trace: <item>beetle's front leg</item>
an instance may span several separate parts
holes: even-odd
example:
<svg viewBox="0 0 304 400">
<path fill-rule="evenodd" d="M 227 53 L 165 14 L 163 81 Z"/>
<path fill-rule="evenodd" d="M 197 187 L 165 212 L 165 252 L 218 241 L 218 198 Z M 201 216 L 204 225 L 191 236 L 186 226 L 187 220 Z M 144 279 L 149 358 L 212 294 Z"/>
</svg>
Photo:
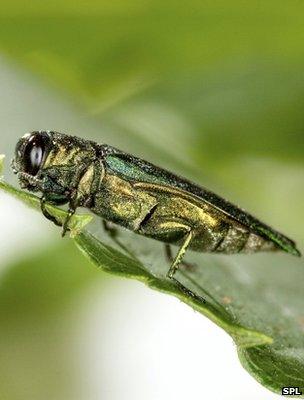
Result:
<svg viewBox="0 0 304 400">
<path fill-rule="evenodd" d="M 41 196 L 43 197 L 40 200 L 40 204 L 41 210 L 43 214 L 48 220 L 52 221 L 55 225 L 60 226 L 62 226 L 62 224 L 52 215 L 48 212 L 46 208 L 46 204 L 47 200 L 45 196 Z"/>
<path fill-rule="evenodd" d="M 71 217 L 73 216 L 78 206 L 77 203 L 77 193 L 75 198 L 73 196 L 69 203 L 69 207 L 67 215 L 63 223 L 59 221 L 58 221 L 56 217 L 49 213 L 46 207 L 46 203 L 48 202 L 48 199 L 44 194 L 40 200 L 40 204 L 41 210 L 43 214 L 47 219 L 51 221 L 57 226 L 63 227 L 62 228 L 62 237 L 66 234 Z"/>
<path fill-rule="evenodd" d="M 70 184 L 70 189 L 67 194 L 67 198 L 69 198 L 69 205 L 68 212 L 63 224 L 62 237 L 64 237 L 68 229 L 69 223 L 72 217 L 75 213 L 77 208 L 83 204 L 84 196 L 84 192 L 83 194 L 81 187 L 80 189 L 82 179 L 87 172 L 90 161 L 86 160 L 88 161 L 82 163 L 77 170 L 77 172 L 73 178 Z M 85 189 L 90 190 L 90 186 Z"/>
<path fill-rule="evenodd" d="M 75 189 L 70 196 L 69 206 L 68 210 L 67 215 L 62 226 L 62 237 L 64 237 L 68 229 L 69 223 L 72 217 L 75 213 L 78 206 L 79 206 L 79 202 L 78 193 L 76 189 Z"/>
</svg>

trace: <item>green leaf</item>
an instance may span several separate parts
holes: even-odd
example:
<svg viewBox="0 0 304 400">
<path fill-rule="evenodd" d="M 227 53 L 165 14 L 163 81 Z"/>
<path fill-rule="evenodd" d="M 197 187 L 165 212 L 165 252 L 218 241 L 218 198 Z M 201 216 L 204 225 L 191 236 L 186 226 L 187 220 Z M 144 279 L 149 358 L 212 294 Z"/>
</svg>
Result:
<svg viewBox="0 0 304 400">
<path fill-rule="evenodd" d="M 139 280 L 152 288 L 175 296 L 210 319 L 230 334 L 237 346 L 240 359 L 245 368 L 260 382 L 271 389 L 279 392 L 282 386 L 304 386 L 303 339 L 301 324 L 302 307 L 300 278 L 304 274 L 300 269 L 288 267 L 289 279 L 282 282 L 282 277 L 278 279 L 273 268 L 265 274 L 266 268 L 261 261 L 261 266 L 255 271 L 245 265 L 246 257 L 243 257 L 243 274 L 248 274 L 246 286 L 242 285 L 235 270 L 226 266 L 217 258 L 198 256 L 189 258 L 195 260 L 196 268 L 192 271 L 179 271 L 178 280 L 198 295 L 205 297 L 206 303 L 183 292 L 178 285 L 164 277 L 168 266 L 162 258 L 152 256 L 151 251 L 154 245 L 157 252 L 160 244 L 153 241 L 149 254 L 145 250 L 148 238 L 137 238 L 135 247 L 132 237 L 133 233 L 121 232 L 118 241 L 109 245 L 101 241 L 82 226 L 81 231 L 73 237 L 77 245 L 85 256 L 103 271 Z M 1 188 L 7 192 L 11 193 L 22 201 L 37 208 L 39 201 L 35 196 L 16 189 L 1 181 Z M 288 304 L 288 313 L 283 311 L 284 301 Z M 49 210 L 61 217 L 57 208 Z M 272 279 L 265 285 L 266 280 L 265 276 Z M 282 305 L 278 304 L 282 298 Z M 133 249 L 134 253 L 127 249 Z"/>
<path fill-rule="evenodd" d="M 177 285 L 166 278 L 164 273 L 160 273 L 145 266 L 135 257 L 130 257 L 101 242 L 95 237 L 87 231 L 84 231 L 75 237 L 75 241 L 81 250 L 96 266 L 100 267 L 103 271 L 139 280 L 152 288 L 175 296 L 206 316 L 228 332 L 240 347 L 244 348 L 268 343 L 272 343 L 272 339 L 263 333 L 248 329 L 234 324 L 222 305 L 213 298 L 211 302 L 206 303 L 199 299 L 195 299 L 183 292 Z"/>
</svg>

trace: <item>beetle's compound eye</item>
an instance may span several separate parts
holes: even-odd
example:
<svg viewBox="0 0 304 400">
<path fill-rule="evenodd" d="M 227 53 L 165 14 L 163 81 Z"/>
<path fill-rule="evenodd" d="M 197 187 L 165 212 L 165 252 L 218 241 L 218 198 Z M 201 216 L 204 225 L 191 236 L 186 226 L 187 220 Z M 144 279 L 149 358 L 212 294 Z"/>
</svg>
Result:
<svg viewBox="0 0 304 400">
<path fill-rule="evenodd" d="M 45 158 L 46 148 L 47 143 L 46 142 L 46 137 L 44 133 L 39 132 L 30 136 L 27 142 L 26 146 L 24 150 L 24 172 L 25 172 L 33 176 L 35 176 L 38 172 L 43 163 Z"/>
</svg>

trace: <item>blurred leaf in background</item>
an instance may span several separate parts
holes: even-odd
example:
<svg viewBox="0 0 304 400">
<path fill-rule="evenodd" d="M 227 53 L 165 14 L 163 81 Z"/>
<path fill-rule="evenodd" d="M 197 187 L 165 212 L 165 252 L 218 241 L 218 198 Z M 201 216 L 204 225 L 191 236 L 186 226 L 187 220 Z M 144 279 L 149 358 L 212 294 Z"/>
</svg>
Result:
<svg viewBox="0 0 304 400">
<path fill-rule="evenodd" d="M 0 3 L 0 49 L 13 65 L 27 69 L 75 104 L 75 115 L 85 112 L 96 128 L 89 132 L 79 128 L 73 133 L 107 142 L 182 174 L 230 198 L 296 239 L 303 250 L 304 235 L 302 230 L 304 187 L 304 162 L 303 109 L 304 103 L 303 4 L 297 1 L 283 2 L 201 1 L 192 0 L 185 5 L 177 1 L 140 1 L 86 2 L 58 1 L 48 2 L 11 0 Z M 286 327 L 286 322 L 276 325 L 277 332 L 298 324 L 296 341 L 301 348 L 298 353 L 294 347 L 277 357 L 279 369 L 286 364 L 286 358 L 297 364 L 297 370 L 303 367 L 301 316 L 294 312 L 293 306 L 299 311 L 298 299 L 284 310 L 284 306 L 291 298 L 293 279 L 300 285 L 303 278 L 298 261 L 284 256 L 280 259 L 266 256 L 255 258 L 231 258 L 212 271 L 207 266 L 200 274 L 216 288 L 215 280 L 222 281 L 226 270 L 240 280 L 249 274 L 253 280 L 245 309 L 255 313 L 255 285 L 268 296 L 269 304 L 276 304 L 279 310 L 291 313 L 292 324 Z M 259 372 L 262 350 L 240 355 L 247 369 L 268 387 L 274 388 L 273 381 Z M 40 271 L 34 268 L 31 279 L 34 286 L 39 286 Z M 282 294 L 280 299 L 269 294 L 273 282 Z M 10 147 L 23 132 L 9 132 Z M 157 251 L 154 242 L 147 251 L 148 260 Z M 26 281 L 22 281 L 18 291 L 26 293 Z M 12 307 L 10 313 L 18 315 L 18 308 Z M 290 281 L 286 282 L 286 271 L 290 271 Z M 36 261 L 27 261 L 28 270 Z M 59 128 L 34 126 L 30 128 Z M 266 350 L 267 359 L 273 356 Z M 8 313 L 3 313 L 3 318 L 8 318 Z M 75 273 L 70 271 L 72 280 Z"/>
</svg>

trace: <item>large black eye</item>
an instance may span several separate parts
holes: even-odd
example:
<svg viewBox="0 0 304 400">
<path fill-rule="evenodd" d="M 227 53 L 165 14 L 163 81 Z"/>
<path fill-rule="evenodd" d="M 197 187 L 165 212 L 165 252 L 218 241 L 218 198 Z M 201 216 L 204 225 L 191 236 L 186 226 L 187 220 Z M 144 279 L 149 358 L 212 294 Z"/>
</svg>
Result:
<svg viewBox="0 0 304 400">
<path fill-rule="evenodd" d="M 33 176 L 37 174 L 44 161 L 45 157 L 46 147 L 46 138 L 44 134 L 37 133 L 30 137 L 24 151 L 24 172 L 25 172 Z"/>
</svg>

